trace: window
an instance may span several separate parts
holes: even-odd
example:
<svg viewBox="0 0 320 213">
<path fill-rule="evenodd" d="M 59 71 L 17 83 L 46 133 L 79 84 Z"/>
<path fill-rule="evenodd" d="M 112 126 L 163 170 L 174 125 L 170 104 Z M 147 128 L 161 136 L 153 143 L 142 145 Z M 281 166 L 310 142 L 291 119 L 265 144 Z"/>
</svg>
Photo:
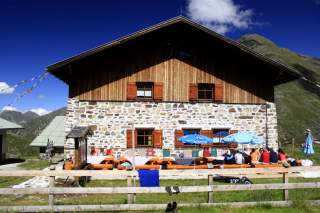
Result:
<svg viewBox="0 0 320 213">
<path fill-rule="evenodd" d="M 198 134 L 200 134 L 200 130 L 202 129 L 183 129 L 183 135 Z"/>
<path fill-rule="evenodd" d="M 151 82 L 137 82 L 137 98 L 140 99 L 151 99 L 153 98 L 152 93 L 153 95 L 153 83 Z"/>
<path fill-rule="evenodd" d="M 153 146 L 153 136 L 152 132 L 153 134 L 153 129 L 137 129 L 137 145 L 140 146 Z"/>
<path fill-rule="evenodd" d="M 209 101 L 210 99 L 210 102 L 213 98 L 213 91 L 214 85 L 212 84 L 198 84 L 198 100 L 205 100 Z"/>
<path fill-rule="evenodd" d="M 185 144 L 180 141 L 179 142 L 179 138 L 186 135 L 195 134 L 200 134 L 201 129 L 199 128 L 184 128 L 186 129 L 179 130 L 175 130 L 175 147 L 177 148 L 190 147 L 194 147 L 194 145 L 189 144 Z"/>
<path fill-rule="evenodd" d="M 228 135 L 229 135 L 229 129 L 225 128 L 223 129 L 212 129 L 213 135 L 216 137 L 224 137 Z"/>
<path fill-rule="evenodd" d="M 215 138 L 214 141 L 215 142 L 221 142 L 222 138 L 223 138 L 228 135 L 229 135 L 229 129 L 212 129 L 213 137 Z"/>
<path fill-rule="evenodd" d="M 162 143 L 163 139 L 162 134 L 162 130 L 160 129 L 146 128 L 140 128 L 138 129 L 134 129 L 134 131 L 131 129 L 127 129 L 127 148 L 132 148 L 134 143 L 135 147 L 147 147 L 162 148 Z M 134 137 L 133 139 L 133 135 L 134 133 Z"/>
<path fill-rule="evenodd" d="M 219 84 L 201 83 L 197 83 L 199 84 L 194 83 L 190 83 L 189 88 L 189 101 L 196 102 L 196 101 L 203 102 L 213 102 L 211 101 L 222 103 L 224 99 L 224 91 L 223 93 L 224 88 L 223 84 Z"/>
</svg>

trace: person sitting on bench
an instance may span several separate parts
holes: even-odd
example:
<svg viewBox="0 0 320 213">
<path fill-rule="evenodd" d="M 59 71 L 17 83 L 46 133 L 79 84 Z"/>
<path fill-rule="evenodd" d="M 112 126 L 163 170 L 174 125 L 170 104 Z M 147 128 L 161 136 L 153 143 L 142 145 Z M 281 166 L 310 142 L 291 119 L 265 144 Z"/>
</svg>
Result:
<svg viewBox="0 0 320 213">
<path fill-rule="evenodd" d="M 234 157 L 235 157 L 235 163 L 238 164 L 243 164 L 245 160 L 244 161 L 244 157 L 243 154 L 238 151 L 236 151 L 236 153 Z"/>
<path fill-rule="evenodd" d="M 270 164 L 270 153 L 268 148 L 264 149 L 263 148 L 262 159 L 263 164 Z"/>
<path fill-rule="evenodd" d="M 223 156 L 224 156 L 224 160 L 225 164 L 235 164 L 235 160 L 234 156 L 229 149 Z"/>
<path fill-rule="evenodd" d="M 259 151 L 253 148 L 252 149 L 250 155 L 251 160 L 251 164 L 259 164 Z"/>
<path fill-rule="evenodd" d="M 277 164 L 278 162 L 278 155 L 274 150 L 273 148 L 270 148 L 270 163 L 273 164 Z"/>
</svg>

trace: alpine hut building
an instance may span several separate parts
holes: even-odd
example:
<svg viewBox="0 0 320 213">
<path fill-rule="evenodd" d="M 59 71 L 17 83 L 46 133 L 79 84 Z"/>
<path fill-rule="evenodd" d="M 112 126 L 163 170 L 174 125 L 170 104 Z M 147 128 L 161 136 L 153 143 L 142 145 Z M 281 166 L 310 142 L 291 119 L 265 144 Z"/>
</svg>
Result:
<svg viewBox="0 0 320 213">
<path fill-rule="evenodd" d="M 69 95 L 66 120 L 66 133 L 70 132 L 76 126 L 93 126 L 93 133 L 87 138 L 88 153 L 94 155 L 99 149 L 118 155 L 128 155 L 133 144 L 137 153 L 143 156 L 151 150 L 153 155 L 162 156 L 165 150 L 169 150 L 171 154 L 178 155 L 193 148 L 178 141 L 179 137 L 191 133 L 199 133 L 213 138 L 216 132 L 222 130 L 231 132 L 242 131 L 254 132 L 265 140 L 268 146 L 277 147 L 277 116 L 274 98 L 274 86 L 294 80 L 300 77 L 293 69 L 259 54 L 236 42 L 214 32 L 184 17 L 179 16 L 134 33 L 49 66 L 47 71 L 69 85 Z M 65 154 L 73 155 L 74 147 L 73 140 L 67 140 L 65 144 Z"/>
</svg>

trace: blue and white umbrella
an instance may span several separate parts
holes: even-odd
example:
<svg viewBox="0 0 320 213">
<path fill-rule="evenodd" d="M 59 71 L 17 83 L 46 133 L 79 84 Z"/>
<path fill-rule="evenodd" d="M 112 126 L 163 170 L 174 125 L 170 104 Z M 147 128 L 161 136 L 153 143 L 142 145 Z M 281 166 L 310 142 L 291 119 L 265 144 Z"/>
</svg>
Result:
<svg viewBox="0 0 320 213">
<path fill-rule="evenodd" d="M 190 135 L 186 135 L 179 138 L 178 140 L 185 144 L 192 144 L 196 145 L 201 144 L 209 144 L 213 142 L 211 138 L 198 134 L 188 134 Z"/>
<path fill-rule="evenodd" d="M 304 153 L 307 154 L 313 154 L 315 153 L 313 147 L 313 138 L 310 131 L 309 133 L 308 131 L 308 133 L 305 144 L 304 149 Z"/>
<path fill-rule="evenodd" d="M 227 143 L 234 142 L 241 144 L 263 144 L 264 142 L 262 138 L 258 137 L 254 134 L 249 132 L 237 132 L 239 133 L 232 134 L 227 136 L 222 139 L 222 143 L 223 142 Z"/>
</svg>

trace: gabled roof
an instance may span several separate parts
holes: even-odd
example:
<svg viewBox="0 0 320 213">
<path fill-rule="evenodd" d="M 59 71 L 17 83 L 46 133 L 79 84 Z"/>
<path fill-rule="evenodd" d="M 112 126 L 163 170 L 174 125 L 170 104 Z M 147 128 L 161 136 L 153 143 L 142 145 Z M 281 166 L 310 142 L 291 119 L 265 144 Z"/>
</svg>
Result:
<svg viewBox="0 0 320 213">
<path fill-rule="evenodd" d="M 0 118 L 0 130 L 8 130 L 19 129 L 23 129 L 23 127 L 17 124 L 4 119 Z"/>
<path fill-rule="evenodd" d="M 30 145 L 31 146 L 37 146 L 46 147 L 48 139 L 53 142 L 53 146 L 56 147 L 63 147 L 64 145 L 66 133 L 65 135 L 65 127 L 66 117 L 64 116 L 56 116 L 38 136 L 34 139 Z"/>
<path fill-rule="evenodd" d="M 254 51 L 242 44 L 221 35 L 199 24 L 198 24 L 183 16 L 178 16 L 173 18 L 144 29 L 107 43 L 79 54 L 58 62 L 47 67 L 48 71 L 65 82 L 67 82 L 61 76 L 60 69 L 80 60 L 101 52 L 108 49 L 115 47 L 142 36 L 156 31 L 163 28 L 180 23 L 188 25 L 226 43 L 227 44 L 237 48 L 243 52 L 248 54 L 259 60 L 263 61 L 275 67 L 279 68 L 279 71 L 283 71 L 290 76 L 290 80 L 300 78 L 301 76 L 298 71 L 291 67 L 283 64 L 281 62 L 273 60 L 264 56 L 261 54 Z"/>
</svg>

